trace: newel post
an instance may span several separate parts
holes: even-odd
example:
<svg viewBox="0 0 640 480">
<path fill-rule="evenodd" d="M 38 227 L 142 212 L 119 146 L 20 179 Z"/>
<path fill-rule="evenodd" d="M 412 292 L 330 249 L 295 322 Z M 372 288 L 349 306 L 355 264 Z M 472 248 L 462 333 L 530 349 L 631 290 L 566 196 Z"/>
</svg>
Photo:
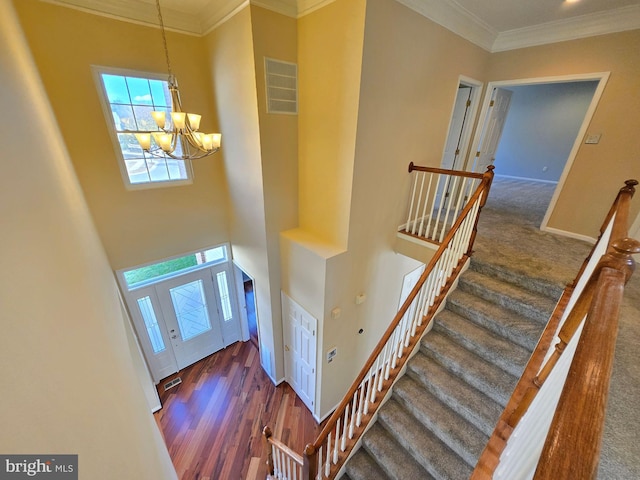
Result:
<svg viewBox="0 0 640 480">
<path fill-rule="evenodd" d="M 315 480 L 317 476 L 317 452 L 315 448 L 312 444 L 307 444 L 304 451 L 303 460 L 303 480 Z"/>
<path fill-rule="evenodd" d="M 479 207 L 477 212 L 472 231 L 469 241 L 468 248 L 466 254 L 469 257 L 473 254 L 473 247 L 477 233 L 477 229 L 480 213 L 482 209 L 486 203 L 492 183 L 494 177 L 494 173 L 495 165 L 487 165 L 487 171 L 483 174 L 482 183 L 484 185 L 482 197 L 480 201 Z"/>
<path fill-rule="evenodd" d="M 271 429 L 267 426 L 265 426 L 262 433 L 263 439 L 263 448 L 266 453 L 266 462 L 268 474 L 271 476 L 274 475 L 274 470 L 273 457 L 271 445 L 269 440 L 272 435 Z"/>
</svg>

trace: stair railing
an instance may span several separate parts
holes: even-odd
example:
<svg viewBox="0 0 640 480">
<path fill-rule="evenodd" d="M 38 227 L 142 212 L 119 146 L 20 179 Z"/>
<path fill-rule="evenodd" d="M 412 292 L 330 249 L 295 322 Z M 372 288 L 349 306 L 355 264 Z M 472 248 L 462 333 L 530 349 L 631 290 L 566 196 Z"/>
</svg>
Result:
<svg viewBox="0 0 640 480">
<path fill-rule="evenodd" d="M 380 340 L 345 396 L 313 443 L 307 445 L 302 456 L 302 477 L 296 477 L 286 474 L 278 473 L 273 462 L 268 466 L 273 478 L 285 480 L 300 478 L 304 480 L 316 480 L 333 479 L 346 461 L 380 406 L 443 302 L 448 292 L 471 254 L 476 235 L 479 214 L 486 201 L 493 178 L 493 165 L 482 175 L 479 182 L 450 229 L 443 238 L 442 243 Z M 272 448 L 268 451 L 288 454 L 270 438 L 265 436 L 265 440 Z M 290 455 L 293 463 L 297 463 L 298 455 Z M 468 172 L 456 172 L 462 177 L 467 177 Z"/>
<path fill-rule="evenodd" d="M 617 196 L 600 231 L 600 237 L 581 268 L 574 282 L 566 288 L 514 392 L 473 472 L 472 480 L 533 478 L 537 479 L 574 478 L 595 478 L 596 474 L 617 331 L 619 309 L 625 284 L 632 274 L 635 264 L 632 255 L 640 252 L 640 242 L 628 238 L 629 208 L 638 181 L 628 180 Z"/>
<path fill-rule="evenodd" d="M 419 239 L 438 244 L 442 243 L 447 232 L 452 226 L 474 191 L 482 180 L 484 174 L 478 173 L 417 166 L 412 161 L 409 165 L 409 171 L 413 177 L 406 218 L 406 222 L 398 227 L 399 232 Z"/>
</svg>

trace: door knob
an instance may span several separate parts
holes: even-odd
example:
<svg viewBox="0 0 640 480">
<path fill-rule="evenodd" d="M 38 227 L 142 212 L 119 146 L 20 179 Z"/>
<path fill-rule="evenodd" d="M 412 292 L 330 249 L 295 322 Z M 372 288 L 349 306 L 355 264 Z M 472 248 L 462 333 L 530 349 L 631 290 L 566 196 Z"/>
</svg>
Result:
<svg viewBox="0 0 640 480">
<path fill-rule="evenodd" d="M 286 344 L 285 347 L 285 351 L 289 352 L 288 351 L 290 350 L 288 346 Z"/>
</svg>

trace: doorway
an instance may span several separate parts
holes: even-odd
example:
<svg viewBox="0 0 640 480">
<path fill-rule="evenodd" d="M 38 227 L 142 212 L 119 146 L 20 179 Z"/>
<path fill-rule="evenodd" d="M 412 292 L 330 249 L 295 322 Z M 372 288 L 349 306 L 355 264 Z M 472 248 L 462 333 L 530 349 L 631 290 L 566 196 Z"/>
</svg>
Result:
<svg viewBox="0 0 640 480">
<path fill-rule="evenodd" d="M 135 331 L 141 346 L 152 377 L 156 384 L 163 379 L 241 339 L 241 331 L 230 266 L 226 258 L 226 245 L 167 260 L 146 266 L 118 272 L 118 278 L 122 286 Z"/>
<path fill-rule="evenodd" d="M 464 76 L 460 76 L 457 88 L 446 141 L 441 164 L 441 168 L 446 169 L 456 169 L 460 170 L 464 168 L 464 162 L 467 155 L 474 121 L 479 103 L 482 83 L 470 78 Z"/>
<path fill-rule="evenodd" d="M 243 330 L 243 341 L 250 340 L 260 352 L 259 329 L 259 324 L 257 308 L 255 282 L 253 278 L 241 267 L 234 261 L 234 274 L 236 285 L 236 291 L 238 298 L 238 302 L 240 313 L 240 319 Z"/>
<path fill-rule="evenodd" d="M 496 164 L 495 174 L 522 180 L 548 183 L 554 191 L 546 201 L 545 213 L 539 228 L 543 230 L 550 230 L 547 225 L 572 164 L 585 136 L 590 122 L 608 79 L 609 73 L 590 74 L 489 82 L 473 141 L 471 152 L 466 162 L 465 169 L 481 172 L 489 165 Z M 494 109 L 496 93 L 509 91 L 508 108 L 502 113 L 505 121 L 496 123 Z M 581 91 L 582 99 L 577 112 L 575 98 L 576 91 Z M 573 119 L 569 122 L 563 117 L 573 108 Z M 514 132 L 519 130 L 520 138 L 514 141 Z M 514 166 L 515 170 L 505 166 Z M 545 149 L 553 147 L 553 151 Z"/>
</svg>

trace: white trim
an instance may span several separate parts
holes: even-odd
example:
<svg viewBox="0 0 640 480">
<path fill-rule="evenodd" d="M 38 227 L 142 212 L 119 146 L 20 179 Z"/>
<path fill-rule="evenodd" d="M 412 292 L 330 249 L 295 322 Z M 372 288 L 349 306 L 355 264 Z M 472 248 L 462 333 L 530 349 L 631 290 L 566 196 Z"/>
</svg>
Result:
<svg viewBox="0 0 640 480">
<path fill-rule="evenodd" d="M 219 16 L 215 16 L 211 15 L 205 24 L 203 28 L 202 37 L 207 35 L 231 19 L 236 15 L 241 12 L 244 8 L 250 5 L 250 0 L 245 0 L 224 14 Z"/>
<path fill-rule="evenodd" d="M 42 0 L 43 2 L 103 17 L 149 27 L 159 28 L 157 12 L 155 5 L 137 0 Z M 162 8 L 165 30 L 195 36 L 202 36 L 201 28 L 193 28 L 200 25 L 199 16 L 190 14 L 175 10 Z"/>
<path fill-rule="evenodd" d="M 540 229 L 541 230 L 558 235 L 566 237 L 584 241 L 594 245 L 597 241 L 597 239 L 592 237 L 563 230 L 551 227 L 545 227 Z"/>
<path fill-rule="evenodd" d="M 433 250 L 437 250 L 439 247 L 439 245 L 429 242 L 401 232 L 397 232 L 397 237 L 422 246 L 427 247 Z"/>
<path fill-rule="evenodd" d="M 599 82 L 572 147 L 557 185 L 540 227 L 544 231 L 553 231 L 565 236 L 574 236 L 571 238 L 592 239 L 589 237 L 546 227 L 552 214 L 583 140 L 610 75 L 610 72 L 596 72 L 591 73 L 531 78 L 497 81 L 488 82 L 483 104 L 478 121 L 470 152 L 478 148 L 484 123 L 486 119 L 492 94 L 494 88 L 501 87 L 532 85 L 555 83 L 561 83 L 585 81 L 595 81 Z M 472 164 L 470 154 L 467 167 Z"/>
<path fill-rule="evenodd" d="M 122 150 L 118 141 L 117 132 L 114 125 L 113 114 L 108 100 L 108 96 L 103 82 L 101 76 L 103 74 L 134 77 L 157 80 L 167 82 L 167 73 L 149 72 L 144 72 L 135 70 L 120 68 L 108 67 L 97 65 L 90 65 L 96 86 L 99 99 L 105 119 L 106 127 L 114 149 L 115 157 L 117 161 L 125 188 L 130 191 L 141 190 L 189 185 L 193 184 L 193 173 L 192 162 L 189 160 L 183 160 L 187 175 L 187 179 L 158 181 L 151 180 L 147 182 L 133 183 L 130 180 Z"/>
<path fill-rule="evenodd" d="M 628 232 L 629 237 L 634 238 L 640 241 L 640 213 L 639 213 L 636 218 L 629 230 L 629 234 Z"/>
<path fill-rule="evenodd" d="M 283 15 L 294 18 L 298 17 L 298 8 L 296 0 L 251 0 L 250 2 L 251 4 Z"/>
<path fill-rule="evenodd" d="M 450 0 L 396 0 L 400 3 L 423 16 L 431 20 L 465 39 L 490 52 L 498 33 L 495 29 L 467 10 L 455 2 Z"/>
<path fill-rule="evenodd" d="M 334 2 L 336 0 L 297 0 L 297 18 L 302 17 L 322 8 Z"/>
<path fill-rule="evenodd" d="M 640 5 L 629 6 L 607 11 L 594 13 L 522 28 L 500 32 L 492 46 L 491 52 L 497 52 L 582 38 L 636 29 L 640 28 Z"/>
<path fill-rule="evenodd" d="M 534 182 L 541 183 L 558 185 L 558 181 L 531 178 L 507 175 L 500 175 L 496 174 L 494 178 L 501 178 L 519 180 Z"/>
</svg>

